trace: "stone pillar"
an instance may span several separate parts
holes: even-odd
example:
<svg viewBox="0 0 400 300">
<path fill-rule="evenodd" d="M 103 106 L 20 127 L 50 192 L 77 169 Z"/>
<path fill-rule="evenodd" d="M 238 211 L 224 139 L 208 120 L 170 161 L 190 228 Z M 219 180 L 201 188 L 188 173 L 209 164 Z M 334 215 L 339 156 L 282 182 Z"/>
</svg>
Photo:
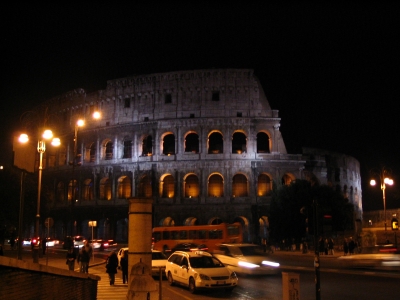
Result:
<svg viewBox="0 0 400 300">
<path fill-rule="evenodd" d="M 129 287 L 127 295 L 127 300 L 152 299 L 158 299 L 158 293 L 156 284 L 151 276 L 152 254 L 151 250 L 152 238 L 152 208 L 153 200 L 149 198 L 131 198 L 129 201 L 129 233 L 128 242 L 129 252 L 128 261 L 129 279 L 128 277 Z"/>
</svg>

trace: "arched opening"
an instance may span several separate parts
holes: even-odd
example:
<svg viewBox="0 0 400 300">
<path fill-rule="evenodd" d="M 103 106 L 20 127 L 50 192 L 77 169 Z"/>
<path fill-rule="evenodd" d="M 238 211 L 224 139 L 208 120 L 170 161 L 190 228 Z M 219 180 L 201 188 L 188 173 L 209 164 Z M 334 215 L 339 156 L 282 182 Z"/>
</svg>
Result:
<svg viewBox="0 0 400 300">
<path fill-rule="evenodd" d="M 185 152 L 199 153 L 199 138 L 197 133 L 190 133 L 186 135 L 185 140 Z"/>
<path fill-rule="evenodd" d="M 210 134 L 208 140 L 208 153 L 211 154 L 219 154 L 223 153 L 223 137 L 221 133 L 219 132 L 214 132 Z"/>
<path fill-rule="evenodd" d="M 160 194 L 162 198 L 172 198 L 174 197 L 174 193 L 175 187 L 174 180 L 173 176 L 168 174 L 163 177 L 160 182 Z"/>
<path fill-rule="evenodd" d="M 209 226 L 210 225 L 217 225 L 223 223 L 223 220 L 221 218 L 217 217 L 214 217 L 212 218 L 208 221 Z"/>
<path fill-rule="evenodd" d="M 222 197 L 224 196 L 223 183 L 223 179 L 221 175 L 219 174 L 213 174 L 209 177 L 208 182 L 208 196 L 211 197 Z"/>
<path fill-rule="evenodd" d="M 282 185 L 290 185 L 295 179 L 295 177 L 291 174 L 286 173 L 286 174 L 283 175 L 282 180 Z"/>
<path fill-rule="evenodd" d="M 258 176 L 257 191 L 257 195 L 260 197 L 264 197 L 270 195 L 272 188 L 272 181 L 268 175 L 263 173 Z"/>
<path fill-rule="evenodd" d="M 248 184 L 246 176 L 242 174 L 235 174 L 232 180 L 232 196 L 235 197 L 247 197 L 248 195 Z"/>
<path fill-rule="evenodd" d="M 95 143 L 93 143 L 90 145 L 89 152 L 90 162 L 95 162 L 96 158 L 96 147 Z"/>
<path fill-rule="evenodd" d="M 193 174 L 191 174 L 187 176 L 184 181 L 184 197 L 187 198 L 195 198 L 199 197 L 200 188 L 199 187 L 199 181 L 197 176 Z"/>
<path fill-rule="evenodd" d="M 175 226 L 175 224 L 174 220 L 170 217 L 165 217 L 167 218 L 162 219 L 159 224 L 161 227 L 170 226 Z"/>
<path fill-rule="evenodd" d="M 123 158 L 132 158 L 132 141 L 130 140 L 125 140 L 123 143 Z"/>
<path fill-rule="evenodd" d="M 111 200 L 112 196 L 111 189 L 111 181 L 108 179 L 110 178 L 104 178 L 100 180 L 100 184 L 99 189 L 100 189 L 99 193 L 101 201 L 102 200 Z"/>
<path fill-rule="evenodd" d="M 139 183 L 138 194 L 139 197 L 148 197 L 146 198 L 152 197 L 152 186 L 150 177 L 146 175 L 145 175 L 143 176 L 142 176 Z"/>
<path fill-rule="evenodd" d="M 175 136 L 172 134 L 168 134 L 164 136 L 163 141 L 163 149 L 162 153 L 165 155 L 171 155 L 175 154 Z"/>
<path fill-rule="evenodd" d="M 78 189 L 77 180 L 71 180 L 68 185 L 68 191 L 67 195 L 69 203 L 71 201 L 77 201 L 78 195 Z"/>
<path fill-rule="evenodd" d="M 121 176 L 118 180 L 118 198 L 121 199 L 125 199 L 131 197 L 131 181 L 129 177 L 127 176 Z"/>
<path fill-rule="evenodd" d="M 239 154 L 243 153 L 247 151 L 247 145 L 246 147 L 247 139 L 244 133 L 240 132 L 235 132 L 232 137 L 232 153 L 236 153 Z"/>
<path fill-rule="evenodd" d="M 270 153 L 270 139 L 268 135 L 264 132 L 259 132 L 257 135 L 257 153 Z"/>
<path fill-rule="evenodd" d="M 195 217 L 188 217 L 184 222 L 184 226 L 188 226 L 199 225 L 198 222 L 197 218 Z"/>
<path fill-rule="evenodd" d="M 107 141 L 109 142 L 106 142 L 105 147 L 105 160 L 111 160 L 113 157 L 113 143 L 111 141 Z"/>
<path fill-rule="evenodd" d="M 84 181 L 83 194 L 83 199 L 87 201 L 93 200 L 94 196 L 93 191 L 93 181 L 91 179 L 87 179 Z"/>
<path fill-rule="evenodd" d="M 149 135 L 143 138 L 142 147 L 142 156 L 151 156 L 153 152 L 152 149 L 152 137 L 153 136 Z"/>
</svg>

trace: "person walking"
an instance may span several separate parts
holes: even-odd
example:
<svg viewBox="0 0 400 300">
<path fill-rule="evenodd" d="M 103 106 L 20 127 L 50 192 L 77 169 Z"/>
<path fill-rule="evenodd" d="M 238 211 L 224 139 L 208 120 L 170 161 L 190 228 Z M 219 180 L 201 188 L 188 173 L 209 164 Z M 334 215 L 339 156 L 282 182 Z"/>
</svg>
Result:
<svg viewBox="0 0 400 300">
<path fill-rule="evenodd" d="M 4 256 L 4 253 L 2 244 L 0 244 L 0 256 Z"/>
<path fill-rule="evenodd" d="M 93 248 L 89 242 L 87 240 L 84 246 L 85 249 L 88 254 L 89 258 L 87 265 L 87 268 L 86 273 L 88 273 L 89 266 L 90 260 L 93 256 Z"/>
<path fill-rule="evenodd" d="M 115 275 L 117 272 L 118 263 L 118 259 L 117 255 L 115 251 L 111 252 L 107 259 L 106 268 L 106 273 L 108 273 L 110 282 L 110 285 L 114 285 L 115 281 Z"/>
<path fill-rule="evenodd" d="M 66 257 L 66 262 L 68 266 L 68 269 L 74 271 L 75 267 L 76 254 L 73 247 L 71 247 L 68 251 Z"/>
<path fill-rule="evenodd" d="M 80 263 L 80 272 L 83 273 L 88 273 L 88 266 L 90 258 L 89 254 L 88 253 L 85 248 L 83 246 L 78 255 L 77 261 L 78 259 L 78 263 Z"/>
<path fill-rule="evenodd" d="M 350 242 L 349 240 L 348 246 L 349 254 L 352 255 L 354 254 L 354 250 L 356 245 L 352 237 L 350 237 Z"/>
<path fill-rule="evenodd" d="M 349 248 L 348 246 L 348 242 L 347 238 L 345 238 L 343 244 L 343 249 L 345 257 L 347 255 L 348 255 Z"/>
<path fill-rule="evenodd" d="M 328 246 L 329 252 L 330 255 L 334 255 L 334 242 L 332 238 L 330 238 L 328 242 Z"/>
<path fill-rule="evenodd" d="M 121 257 L 120 266 L 121 264 L 122 276 L 123 284 L 128 283 L 128 252 L 126 249 L 123 253 L 123 256 Z"/>
</svg>

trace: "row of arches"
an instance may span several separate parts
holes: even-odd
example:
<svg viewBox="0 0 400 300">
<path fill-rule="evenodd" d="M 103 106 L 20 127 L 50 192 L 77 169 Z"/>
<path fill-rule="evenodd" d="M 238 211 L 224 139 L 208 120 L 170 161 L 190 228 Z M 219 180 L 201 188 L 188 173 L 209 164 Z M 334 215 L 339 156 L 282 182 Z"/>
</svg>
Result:
<svg viewBox="0 0 400 300">
<path fill-rule="evenodd" d="M 93 179 L 86 179 L 81 182 L 74 180 L 68 181 L 67 188 L 63 181 L 58 182 L 56 193 L 56 201 L 60 202 L 64 202 L 65 198 L 69 201 L 89 201 L 97 199 L 101 200 L 124 199 L 134 196 L 132 192 L 132 186 L 133 182 L 130 176 L 125 175 L 118 178 L 115 183 L 108 177 L 100 178 L 97 185 Z M 227 196 L 224 176 L 221 173 L 215 172 L 208 175 L 206 184 L 203 185 L 197 174 L 193 173 L 188 173 L 184 176 L 180 186 L 184 198 L 197 198 L 201 196 L 214 197 L 223 197 Z M 154 190 L 158 192 L 158 197 L 163 198 L 176 198 L 177 184 L 175 177 L 169 173 L 165 173 L 158 179 L 158 191 L 153 189 L 153 184 L 150 175 L 144 175 L 139 179 L 136 192 L 136 196 L 141 197 L 153 197 Z M 229 196 L 234 197 L 247 197 L 250 193 L 250 180 L 245 174 L 237 173 L 231 178 L 231 182 Z M 271 175 L 267 173 L 262 173 L 257 176 L 256 189 L 257 196 L 262 197 L 270 196 L 273 186 L 273 180 Z M 281 183 L 287 185 L 291 183 L 295 178 L 292 174 L 288 173 L 281 178 Z M 202 191 L 207 191 L 203 195 Z"/>
<path fill-rule="evenodd" d="M 175 134 L 171 132 L 167 132 L 162 135 L 159 143 L 160 147 L 159 152 L 155 150 L 153 136 L 151 135 L 143 135 L 137 149 L 139 156 L 150 156 L 154 154 L 175 155 L 177 147 L 176 138 Z M 110 160 L 114 158 L 115 152 L 113 140 L 107 139 L 100 143 L 101 150 L 98 154 L 97 142 L 92 142 L 86 145 L 84 149 L 84 160 L 88 162 L 95 162 L 97 154 L 104 160 Z M 224 138 L 221 131 L 215 130 L 209 133 L 206 143 L 206 150 L 208 154 L 221 154 L 225 152 Z M 201 153 L 201 146 L 198 133 L 194 131 L 189 131 L 184 135 L 183 144 L 183 151 L 186 153 Z M 237 131 L 232 134 L 231 153 L 238 154 L 244 153 L 248 151 L 248 140 L 246 134 L 242 131 Z M 262 131 L 256 134 L 256 153 L 270 153 L 271 146 L 271 139 L 267 132 Z M 133 142 L 130 138 L 125 138 L 122 143 L 122 149 L 119 158 L 133 158 Z M 78 157 L 82 156 L 79 152 Z"/>
</svg>

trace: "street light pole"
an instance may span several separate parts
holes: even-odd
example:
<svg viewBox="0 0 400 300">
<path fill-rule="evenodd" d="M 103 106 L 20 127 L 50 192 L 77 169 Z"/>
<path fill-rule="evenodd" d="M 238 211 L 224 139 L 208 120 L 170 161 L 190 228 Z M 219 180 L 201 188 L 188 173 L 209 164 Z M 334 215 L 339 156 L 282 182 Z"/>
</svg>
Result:
<svg viewBox="0 0 400 300">
<path fill-rule="evenodd" d="M 380 180 L 380 185 L 382 192 L 384 211 L 384 221 L 385 239 L 387 239 L 387 225 L 386 206 L 386 195 L 385 191 L 386 189 L 386 185 L 392 185 L 394 184 L 393 179 L 389 178 L 390 174 L 389 170 L 383 167 L 379 172 L 376 172 L 372 171 L 371 173 Z M 376 185 L 376 181 L 375 179 L 371 179 L 370 183 L 371 187 Z"/>
<path fill-rule="evenodd" d="M 45 130 L 42 136 L 43 139 L 39 139 L 38 142 L 37 150 L 39 154 L 38 182 L 37 206 L 37 210 L 35 218 L 36 218 L 35 223 L 35 238 L 39 238 L 40 218 L 40 207 L 41 189 L 43 162 L 43 155 L 46 149 L 45 140 L 52 140 L 51 144 L 54 146 L 60 146 L 60 138 L 53 138 L 53 134 L 51 130 Z M 33 262 L 38 264 L 39 260 L 39 242 L 33 248 Z M 29 139 L 27 134 L 21 134 L 19 141 L 22 143 L 26 143 Z"/>
</svg>

